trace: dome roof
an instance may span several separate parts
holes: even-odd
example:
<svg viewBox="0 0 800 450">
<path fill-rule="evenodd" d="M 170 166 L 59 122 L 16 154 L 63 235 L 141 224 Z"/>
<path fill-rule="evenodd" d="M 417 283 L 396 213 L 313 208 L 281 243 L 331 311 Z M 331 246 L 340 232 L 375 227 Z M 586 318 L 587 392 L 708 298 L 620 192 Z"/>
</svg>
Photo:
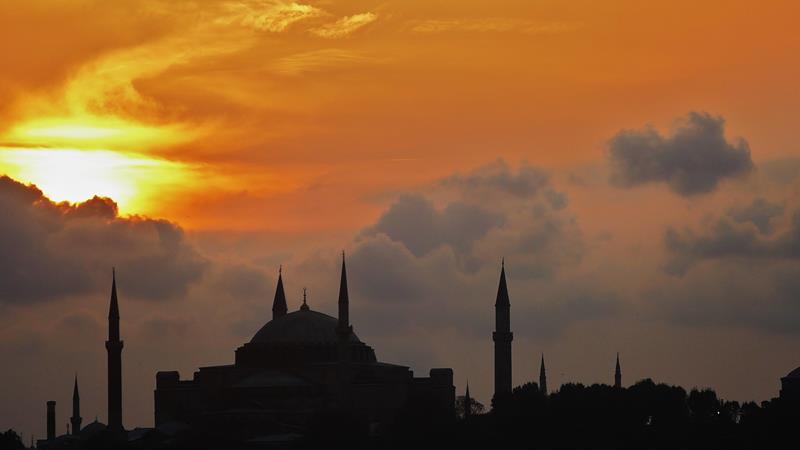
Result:
<svg viewBox="0 0 800 450">
<path fill-rule="evenodd" d="M 328 315 L 308 309 L 302 309 L 272 320 L 265 324 L 251 339 L 250 344 L 262 344 L 283 343 L 296 344 L 300 343 L 307 344 L 334 344 L 339 341 L 337 331 L 338 323 L 337 319 Z M 357 343 L 361 342 L 355 334 L 351 332 L 349 342 Z"/>
<path fill-rule="evenodd" d="M 800 367 L 798 367 L 785 376 L 784 378 L 791 378 L 800 379 Z"/>
</svg>

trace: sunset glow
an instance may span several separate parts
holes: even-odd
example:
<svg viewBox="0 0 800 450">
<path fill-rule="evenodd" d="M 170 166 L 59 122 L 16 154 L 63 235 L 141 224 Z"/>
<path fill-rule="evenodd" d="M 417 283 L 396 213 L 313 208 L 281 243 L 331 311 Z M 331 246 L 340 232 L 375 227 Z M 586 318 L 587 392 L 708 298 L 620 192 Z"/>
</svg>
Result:
<svg viewBox="0 0 800 450">
<path fill-rule="evenodd" d="M 289 312 L 301 307 L 304 287 L 312 310 L 335 316 L 341 254 L 346 253 L 353 323 L 359 336 L 386 361 L 413 368 L 417 377 L 437 367 L 452 368 L 459 395 L 469 379 L 471 394 L 489 408 L 492 403 L 492 335 L 501 261 L 505 261 L 512 317 L 514 386 L 534 380 L 546 352 L 550 391 L 571 383 L 610 383 L 615 353 L 621 352 L 626 383 L 648 378 L 690 388 L 711 386 L 725 399 L 759 403 L 777 395 L 780 378 L 800 363 L 800 37 L 798 0 L 88 0 L 1 0 L 0 13 L 0 359 L 21 368 L 0 373 L 0 428 L 43 436 L 45 401 L 58 400 L 58 430 L 65 426 L 74 373 L 87 389 L 84 418 L 106 420 L 105 327 L 111 267 L 118 271 L 124 338 L 125 425 L 153 426 L 155 372 L 179 370 L 183 381 L 199 367 L 226 363 L 269 317 L 280 272 Z"/>
<path fill-rule="evenodd" d="M 114 199 L 118 204 L 122 213 L 143 213 L 151 210 L 153 206 L 147 203 L 164 187 L 185 185 L 192 182 L 191 168 L 184 164 L 150 158 L 141 155 L 102 150 L 87 150 L 63 148 L 54 149 L 46 148 L 34 149 L 0 148 L 0 166 L 6 174 L 21 181 L 34 184 L 53 200 L 75 202 L 85 201 L 96 195 Z"/>
</svg>

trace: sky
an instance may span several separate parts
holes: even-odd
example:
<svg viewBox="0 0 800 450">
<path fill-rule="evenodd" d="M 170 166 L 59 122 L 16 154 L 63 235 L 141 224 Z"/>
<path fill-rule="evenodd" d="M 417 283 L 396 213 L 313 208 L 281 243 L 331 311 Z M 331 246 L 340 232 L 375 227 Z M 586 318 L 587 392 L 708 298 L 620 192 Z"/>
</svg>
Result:
<svg viewBox="0 0 800 450">
<path fill-rule="evenodd" d="M 232 363 L 234 352 L 269 319 L 278 267 L 282 265 L 290 310 L 299 306 L 303 287 L 308 287 L 310 307 L 335 316 L 340 252 L 347 252 L 352 322 L 359 337 L 374 347 L 380 360 L 411 366 L 419 377 L 435 367 L 453 367 L 459 393 L 469 380 L 471 393 L 487 405 L 491 399 L 493 310 L 501 258 L 505 258 L 511 302 L 515 385 L 537 380 L 540 354 L 545 353 L 550 388 L 571 381 L 612 383 L 615 353 L 619 351 L 625 385 L 646 377 L 686 387 L 712 387 L 725 399 L 762 401 L 778 395 L 779 378 L 800 364 L 800 155 L 795 118 L 800 117 L 800 35 L 796 31 L 797 5 L 790 1 L 565 1 L 545 0 L 451 1 L 125 0 L 14 0 L 0 3 L 0 354 L 7 370 L 0 371 L 0 428 L 43 437 L 45 401 L 56 400 L 59 423 L 68 421 L 73 377 L 78 373 L 84 421 L 105 420 L 105 337 L 111 266 L 117 267 L 123 340 L 124 424 L 151 427 L 155 372 L 178 369 L 185 380 L 199 367 Z"/>
</svg>

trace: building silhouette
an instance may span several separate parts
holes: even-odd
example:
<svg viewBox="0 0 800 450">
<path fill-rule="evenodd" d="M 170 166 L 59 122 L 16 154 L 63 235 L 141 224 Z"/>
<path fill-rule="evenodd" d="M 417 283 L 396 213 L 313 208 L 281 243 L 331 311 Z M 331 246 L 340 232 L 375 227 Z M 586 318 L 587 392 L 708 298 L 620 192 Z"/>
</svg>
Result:
<svg viewBox="0 0 800 450">
<path fill-rule="evenodd" d="M 542 353 L 540 366 L 539 385 L 539 389 L 542 394 L 547 395 L 548 392 L 547 383 L 546 371 L 545 366 L 544 356 Z"/>
<path fill-rule="evenodd" d="M 510 304 L 503 259 L 501 266 L 501 272 L 495 306 L 495 317 L 496 321 L 495 332 L 493 333 L 494 349 L 494 395 L 510 393 L 512 389 L 512 346 L 513 334 L 510 329 Z"/>
<path fill-rule="evenodd" d="M 617 353 L 616 358 L 616 363 L 614 379 L 614 387 L 617 388 L 621 388 L 622 386 L 622 379 L 620 363 L 619 358 L 619 353 Z"/>
<path fill-rule="evenodd" d="M 120 319 L 117 295 L 115 271 L 112 268 L 112 284 L 108 320 L 109 330 L 108 339 L 105 344 L 108 356 L 108 429 L 115 431 L 121 431 L 124 429 L 122 423 L 122 391 L 121 368 L 121 353 L 124 345 L 120 338 Z"/>
<path fill-rule="evenodd" d="M 312 310 L 305 295 L 300 310 L 288 312 L 281 270 L 278 279 L 272 308 L 273 318 L 260 328 L 249 342 L 236 349 L 234 364 L 199 368 L 191 380 L 181 380 L 178 371 L 161 371 L 156 374 L 155 407 L 155 423 L 157 427 L 172 423 L 183 423 L 224 434 L 251 437 L 307 430 L 319 414 L 332 413 L 353 418 L 371 433 L 378 434 L 385 430 L 406 410 L 422 411 L 434 418 L 454 418 L 455 392 L 452 369 L 432 369 L 428 377 L 415 377 L 409 367 L 379 362 L 372 348 L 360 340 L 349 321 L 349 300 L 346 267 L 343 254 L 338 302 L 338 319 Z"/>
</svg>

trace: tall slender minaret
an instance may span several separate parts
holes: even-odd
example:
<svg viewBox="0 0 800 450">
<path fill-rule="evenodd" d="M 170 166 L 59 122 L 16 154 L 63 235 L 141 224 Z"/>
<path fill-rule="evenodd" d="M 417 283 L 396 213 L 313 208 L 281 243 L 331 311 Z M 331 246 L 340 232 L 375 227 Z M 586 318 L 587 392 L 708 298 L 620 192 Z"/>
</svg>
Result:
<svg viewBox="0 0 800 450">
<path fill-rule="evenodd" d="M 469 386 L 468 382 L 467 382 L 464 400 L 464 420 L 468 419 L 471 415 L 472 411 L 472 401 L 469 390 Z"/>
<path fill-rule="evenodd" d="M 109 324 L 109 334 L 108 339 L 105 344 L 108 356 L 108 428 L 113 431 L 120 431 L 124 430 L 122 423 L 122 392 L 121 369 L 121 354 L 123 347 L 123 341 L 120 340 L 120 320 L 116 286 L 115 272 L 112 268 L 112 284 L 110 304 L 108 320 Z"/>
<path fill-rule="evenodd" d="M 621 388 L 622 386 L 621 377 L 621 369 L 619 359 L 619 353 L 617 353 L 616 360 L 615 376 L 614 377 L 615 380 L 614 385 L 615 388 Z"/>
<path fill-rule="evenodd" d="M 344 337 L 349 336 L 352 332 L 352 327 L 349 321 L 349 301 L 347 281 L 345 258 L 344 252 L 342 252 L 342 261 L 340 285 L 338 303 L 338 325 L 337 329 L 339 334 Z"/>
<path fill-rule="evenodd" d="M 274 320 L 287 314 L 288 309 L 282 280 L 282 265 L 279 269 L 279 276 L 278 280 L 275 294 L 272 308 L 273 316 L 273 320 Z"/>
<path fill-rule="evenodd" d="M 72 406 L 72 416 L 70 419 L 72 426 L 72 434 L 77 436 L 80 432 L 81 428 L 82 419 L 80 415 L 80 399 L 79 395 L 77 377 L 76 373 L 74 384 Z"/>
<path fill-rule="evenodd" d="M 501 264 L 501 272 L 495 307 L 496 311 L 496 329 L 493 334 L 493 338 L 495 345 L 494 351 L 495 357 L 495 395 L 506 393 L 510 393 L 512 389 L 512 356 L 511 345 L 513 338 L 513 334 L 510 330 L 510 305 L 503 260 Z"/>
<path fill-rule="evenodd" d="M 544 356 L 542 353 L 541 360 L 540 368 L 539 383 L 539 388 L 541 393 L 545 395 L 548 393 L 547 384 L 546 372 L 545 365 Z"/>
<path fill-rule="evenodd" d="M 47 401 L 47 414 L 46 418 L 47 428 L 47 440 L 50 441 L 54 440 L 56 436 L 56 424 L 55 426 L 56 418 L 56 413 L 55 411 L 56 401 Z"/>
</svg>

